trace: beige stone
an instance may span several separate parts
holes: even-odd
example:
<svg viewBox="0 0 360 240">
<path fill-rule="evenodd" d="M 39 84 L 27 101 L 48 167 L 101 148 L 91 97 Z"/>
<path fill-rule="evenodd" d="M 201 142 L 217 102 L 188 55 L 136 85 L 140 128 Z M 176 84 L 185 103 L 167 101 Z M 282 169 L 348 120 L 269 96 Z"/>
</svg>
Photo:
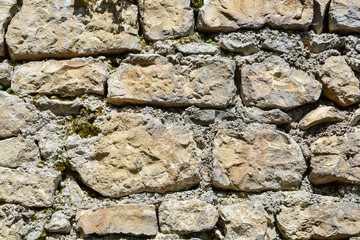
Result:
<svg viewBox="0 0 360 240">
<path fill-rule="evenodd" d="M 0 3 L 0 56 L 5 56 L 5 32 L 8 25 L 13 15 L 16 13 L 17 9 L 17 1 L 15 0 L 2 0 Z"/>
<path fill-rule="evenodd" d="M 140 48 L 140 44 L 138 34 L 137 11 L 137 6 L 129 1 L 116 0 L 112 1 L 81 1 L 67 0 L 69 1 L 57 0 L 50 1 L 44 0 L 23 0 L 23 4 L 19 13 L 14 17 L 9 26 L 6 36 L 6 40 L 8 45 L 11 58 L 18 60 L 31 60 L 47 58 L 68 58 L 78 56 L 85 56 L 102 54 L 119 53 L 136 50 Z M 82 4 L 84 7 L 78 6 Z"/>
<path fill-rule="evenodd" d="M 60 173 L 56 172 L 47 171 L 33 170 L 25 172 L 24 170 L 18 169 L 12 169 L 0 167 L 0 201 L 8 203 L 17 203 L 29 207 L 51 207 L 53 202 L 55 190 L 57 189 L 58 182 L 60 178 Z"/>
<path fill-rule="evenodd" d="M 319 99 L 322 89 L 321 85 L 313 76 L 309 76 L 306 72 L 292 68 L 282 58 L 273 55 L 262 62 L 244 66 L 241 71 L 241 94 L 243 102 L 246 106 L 256 106 L 262 108 L 273 108 L 288 109 L 303 105 L 303 104 L 315 102 Z"/>
<path fill-rule="evenodd" d="M 73 159 L 71 162 L 85 184 L 105 196 L 117 197 L 146 191 L 149 192 L 157 192 L 176 191 L 192 187 L 200 182 L 199 171 L 199 166 L 200 162 L 199 151 L 193 139 L 192 133 L 190 129 L 184 126 L 177 124 L 164 124 L 158 119 L 143 114 L 118 113 L 120 114 L 113 114 L 110 120 L 101 126 L 104 134 L 99 138 L 95 145 L 90 148 L 94 149 L 92 156 L 88 158 Z"/>
<path fill-rule="evenodd" d="M 353 114 L 351 119 L 349 123 L 350 126 L 354 126 L 359 122 L 360 118 L 360 108 L 356 110 Z"/>
<path fill-rule="evenodd" d="M 267 24 L 275 28 L 301 30 L 306 30 L 312 22 L 313 16 L 313 0 L 291 0 L 287 1 L 265 0 L 208 0 L 200 10 L 198 20 L 198 28 L 202 31 L 234 31 L 243 28 L 259 28 L 266 24 Z"/>
<path fill-rule="evenodd" d="M 303 130 L 305 130 L 317 125 L 324 123 L 333 122 L 340 122 L 345 120 L 346 116 L 341 112 L 334 107 L 330 106 L 320 106 L 306 115 L 299 123 L 299 128 Z"/>
<path fill-rule="evenodd" d="M 180 52 L 186 55 L 197 54 L 204 54 L 215 55 L 220 53 L 219 48 L 218 46 L 215 46 L 211 44 L 205 43 L 188 43 L 188 44 L 181 45 L 183 44 L 178 44 L 176 45 L 176 49 Z"/>
<path fill-rule="evenodd" d="M 360 184 L 360 130 L 357 129 L 353 132 L 348 133 L 343 136 L 339 136 L 323 137 L 311 144 L 311 171 L 309 177 L 312 183 L 317 184 L 324 184 L 336 181 L 348 183 L 353 183 Z"/>
<path fill-rule="evenodd" d="M 218 218 L 218 212 L 216 208 L 212 205 L 198 199 L 194 199 L 190 200 L 181 201 L 173 200 L 168 200 L 162 203 L 159 208 L 159 220 L 161 232 L 168 233 L 174 232 L 183 234 L 195 232 L 201 232 L 211 230 L 216 225 Z"/>
<path fill-rule="evenodd" d="M 327 23 L 325 23 L 325 19 L 328 9 L 330 5 L 330 0 L 315 0 L 314 3 L 314 15 L 313 20 L 311 24 L 311 28 L 315 31 L 315 33 L 319 34 L 323 33 L 325 27 Z"/>
<path fill-rule="evenodd" d="M 201 107 L 220 108 L 224 108 L 232 103 L 236 92 L 236 87 L 234 82 L 235 64 L 233 61 L 217 57 L 200 56 L 196 57 L 181 57 L 176 60 L 176 64 L 159 55 L 153 55 L 131 55 L 125 60 L 122 63 L 115 73 L 111 75 L 108 81 L 108 98 L 110 103 L 120 105 L 128 103 L 137 104 L 147 104 L 165 106 L 183 106 L 196 105 Z"/>
<path fill-rule="evenodd" d="M 214 153 L 213 178 L 213 185 L 218 188 L 234 190 L 247 191 L 284 190 L 295 189 L 299 187 L 301 183 L 302 177 L 306 170 L 306 164 L 299 145 L 288 135 L 270 128 L 266 125 L 257 125 L 254 124 L 241 127 L 242 131 L 238 132 L 228 129 L 220 129 L 215 137 L 213 155 Z"/>
<path fill-rule="evenodd" d="M 106 65 L 99 61 L 89 58 L 75 58 L 70 60 L 52 60 L 40 62 L 31 62 L 18 66 L 15 71 L 11 86 L 14 92 L 21 95 L 42 93 L 52 95 L 74 96 L 86 93 L 91 93 L 103 95 L 104 93 L 104 87 L 108 74 Z"/>
<path fill-rule="evenodd" d="M 237 240 L 260 239 L 265 239 L 268 227 L 268 223 L 267 214 L 263 207 L 261 203 L 252 201 L 249 201 L 230 205 L 220 206 L 219 211 L 221 224 L 224 226 L 225 236 L 224 240 Z"/>
<path fill-rule="evenodd" d="M 1 86 L 7 88 L 5 87 L 10 87 L 11 83 L 11 79 L 13 71 L 13 67 L 8 63 L 5 62 L 1 63 L 0 64 L 0 84 Z"/>
<path fill-rule="evenodd" d="M 171 0 L 139 0 L 139 11 L 141 18 L 141 24 L 144 34 L 145 38 L 149 40 L 161 40 L 171 38 L 175 38 L 189 35 L 194 32 L 194 14 L 192 9 L 190 6 L 190 0 L 179 0 L 175 1 Z"/>
<path fill-rule="evenodd" d="M 330 5 L 329 12 L 329 28 L 331 32 L 344 33 L 360 33 L 360 2 L 357 0 L 332 0 Z"/>
<path fill-rule="evenodd" d="M 149 236 L 156 235 L 157 231 L 157 219 L 155 205 L 135 204 L 124 204 L 114 207 L 106 208 L 102 208 L 95 210 L 79 210 L 76 216 L 77 223 L 76 228 L 86 235 L 95 233 L 99 235 L 112 234 L 121 234 L 142 235 Z"/>
<path fill-rule="evenodd" d="M 19 97 L 9 94 L 5 92 L 0 92 L 0 107 L 1 111 L 0 118 L 0 138 L 4 138 L 13 136 L 17 135 L 22 127 L 26 126 L 28 122 L 34 119 L 35 113 L 28 109 L 28 105 L 23 102 Z"/>
</svg>

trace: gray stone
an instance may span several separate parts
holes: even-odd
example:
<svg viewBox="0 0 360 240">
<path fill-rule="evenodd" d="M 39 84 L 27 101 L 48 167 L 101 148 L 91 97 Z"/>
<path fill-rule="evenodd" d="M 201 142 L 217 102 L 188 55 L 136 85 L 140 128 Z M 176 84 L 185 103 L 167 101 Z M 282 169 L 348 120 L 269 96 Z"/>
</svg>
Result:
<svg viewBox="0 0 360 240">
<path fill-rule="evenodd" d="M 39 97 L 35 97 L 33 104 L 38 108 L 42 110 L 49 110 L 53 113 L 57 115 L 75 115 L 79 114 L 81 109 L 84 107 L 83 104 L 79 98 L 77 98 L 74 100 L 64 100 L 56 97 L 52 97 L 48 98 L 48 97 L 44 95 Z"/>
<path fill-rule="evenodd" d="M 0 63 L 0 84 L 1 86 L 7 88 L 5 87 L 10 87 L 11 83 L 11 79 L 13 71 L 13 67 L 9 64 L 4 62 L 2 63 Z"/>
<path fill-rule="evenodd" d="M 223 49 L 231 52 L 235 52 L 239 53 L 243 55 L 250 55 L 259 52 L 260 50 L 256 43 L 254 42 L 242 42 L 238 40 L 229 39 L 225 38 L 221 38 L 219 42 L 219 46 Z"/>
<path fill-rule="evenodd" d="M 343 33 L 360 33 L 360 2 L 357 0 L 332 0 L 330 4 L 329 13 L 329 26 L 330 32 Z"/>
<path fill-rule="evenodd" d="M 314 33 L 320 34 L 324 31 L 324 27 L 326 23 L 325 22 L 325 17 L 328 11 L 330 4 L 330 0 L 314 0 L 314 16 L 313 21 L 311 24 L 311 28 L 316 32 Z"/>
<path fill-rule="evenodd" d="M 198 124 L 203 125 L 208 125 L 212 123 L 214 123 L 216 116 L 216 111 L 214 110 L 199 110 L 192 112 L 190 116 L 191 120 Z"/>
<path fill-rule="evenodd" d="M 49 223 L 45 225 L 46 230 L 49 232 L 69 233 L 70 233 L 71 227 L 71 225 L 69 219 L 63 212 L 59 211 L 57 212 L 55 212 L 52 216 Z"/>
<path fill-rule="evenodd" d="M 267 124 L 272 124 L 279 125 L 289 123 L 292 121 L 292 118 L 287 114 L 279 109 L 274 109 L 267 111 L 254 107 L 250 108 L 245 107 L 241 113 L 244 120 L 244 121 L 248 123 L 255 122 Z"/>
<path fill-rule="evenodd" d="M 194 54 L 207 54 L 211 55 L 220 54 L 219 47 L 218 47 L 211 44 L 203 43 L 191 43 L 183 45 L 179 44 L 176 45 L 176 49 L 180 52 L 187 55 Z"/>
<path fill-rule="evenodd" d="M 278 40 L 276 39 L 266 39 L 263 44 L 261 48 L 267 50 L 273 51 L 281 54 L 286 53 L 288 53 L 296 48 L 294 47 L 297 45 L 288 39 L 283 38 Z"/>
<path fill-rule="evenodd" d="M 360 108 L 356 110 L 353 114 L 351 119 L 349 123 L 349 126 L 355 126 L 358 122 L 360 119 Z"/>
<path fill-rule="evenodd" d="M 345 38 L 341 37 L 336 36 L 338 35 L 332 34 L 322 34 L 320 35 L 313 35 L 311 39 L 311 41 L 310 48 L 311 52 L 317 53 L 330 49 L 340 49 L 345 47 Z"/>
<path fill-rule="evenodd" d="M 5 56 L 5 32 L 8 25 L 9 24 L 12 17 L 16 12 L 17 10 L 17 0 L 2 0 L 0 3 L 0 57 Z M 1 83 L 1 79 L 0 80 L 0 85 Z M 0 77 L 1 78 L 1 74 Z"/>
</svg>

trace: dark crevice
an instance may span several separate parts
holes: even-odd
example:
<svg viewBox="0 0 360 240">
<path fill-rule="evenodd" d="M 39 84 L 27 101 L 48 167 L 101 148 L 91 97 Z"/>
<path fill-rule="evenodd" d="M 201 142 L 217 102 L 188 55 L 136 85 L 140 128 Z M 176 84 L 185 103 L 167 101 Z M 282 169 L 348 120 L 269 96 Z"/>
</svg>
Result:
<svg viewBox="0 0 360 240">
<path fill-rule="evenodd" d="M 330 32 L 329 27 L 329 12 L 330 8 L 331 0 L 330 0 L 326 6 L 324 19 L 323 24 L 323 33 L 328 33 Z"/>
</svg>

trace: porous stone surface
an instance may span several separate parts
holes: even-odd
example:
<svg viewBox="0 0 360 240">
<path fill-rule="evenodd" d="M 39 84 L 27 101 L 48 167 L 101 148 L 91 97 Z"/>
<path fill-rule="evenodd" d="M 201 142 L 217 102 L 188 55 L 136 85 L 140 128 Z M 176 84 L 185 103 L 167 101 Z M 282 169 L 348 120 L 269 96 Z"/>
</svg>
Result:
<svg viewBox="0 0 360 240">
<path fill-rule="evenodd" d="M 12 17 L 16 12 L 17 8 L 17 1 L 15 0 L 4 0 L 0 2 L 0 57 L 3 56 L 5 56 L 5 32 L 8 25 Z"/>
<path fill-rule="evenodd" d="M 170 232 L 187 233 L 207 231 L 211 230 L 214 227 L 218 220 L 218 212 L 216 208 L 212 205 L 203 201 L 196 199 L 191 200 L 179 201 L 174 200 L 170 200 L 162 203 L 159 208 L 159 221 L 161 232 Z"/>
<path fill-rule="evenodd" d="M 13 67 L 8 63 L 5 62 L 1 63 L 0 64 L 0 85 L 3 87 L 10 87 L 11 83 L 11 79 L 13 71 Z"/>
<path fill-rule="evenodd" d="M 340 122 L 344 120 L 347 117 L 334 107 L 330 106 L 320 106 L 306 115 L 299 123 L 299 127 L 300 129 L 305 130 L 317 125 L 324 123 L 331 122 Z"/>
<path fill-rule="evenodd" d="M 219 47 L 215 46 L 211 44 L 203 43 L 191 43 L 183 45 L 179 44 L 176 47 L 177 50 L 182 53 L 186 55 L 195 54 L 205 54 L 214 55 L 219 53 Z"/>
<path fill-rule="evenodd" d="M 108 208 L 102 208 L 95 210 L 78 210 L 76 217 L 77 223 L 76 227 L 86 235 L 94 233 L 101 235 L 118 233 L 136 235 L 142 235 L 149 236 L 156 235 L 157 231 L 157 217 L 154 205 L 136 204 L 125 204 L 114 207 Z"/>
<path fill-rule="evenodd" d="M 255 42 L 246 42 L 244 43 L 238 40 L 229 39 L 225 38 L 221 38 L 219 42 L 219 46 L 223 49 L 232 52 L 236 52 L 245 55 L 250 55 L 259 52 L 260 50 L 258 47 Z"/>
<path fill-rule="evenodd" d="M 279 125 L 289 123 L 292 121 L 292 118 L 287 114 L 279 109 L 274 109 L 267 111 L 265 111 L 259 108 L 244 108 L 244 110 L 242 114 L 244 121 L 248 123 L 255 122 L 267 124 L 272 124 Z"/>
<path fill-rule="evenodd" d="M 319 53 L 329 49 L 341 49 L 345 47 L 345 39 L 334 34 L 329 34 L 323 33 L 325 34 L 317 35 L 313 35 L 311 39 L 310 50 L 315 53 Z"/>
<path fill-rule="evenodd" d="M 65 233 L 69 233 L 71 230 L 71 225 L 69 219 L 63 212 L 59 211 L 57 212 L 55 212 L 52 216 L 49 223 L 45 225 L 46 230 L 50 232 L 56 232 Z"/>
<path fill-rule="evenodd" d="M 333 0 L 330 5 L 329 14 L 329 29 L 331 32 L 346 33 L 360 33 L 360 5 L 359 1 L 355 0 Z"/>
</svg>

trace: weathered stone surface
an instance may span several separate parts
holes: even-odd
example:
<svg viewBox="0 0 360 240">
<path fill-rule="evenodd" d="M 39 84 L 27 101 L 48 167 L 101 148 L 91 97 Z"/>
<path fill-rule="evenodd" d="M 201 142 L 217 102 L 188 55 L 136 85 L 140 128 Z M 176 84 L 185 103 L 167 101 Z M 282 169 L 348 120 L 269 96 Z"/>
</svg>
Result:
<svg viewBox="0 0 360 240">
<path fill-rule="evenodd" d="M 28 122 L 34 119 L 35 115 L 32 111 L 28 109 L 28 105 L 23 102 L 19 97 L 12 95 L 5 92 L 0 92 L 0 107 L 1 111 L 0 118 L 0 138 L 4 138 L 14 136 L 20 132 L 20 128 L 24 127 Z"/>
<path fill-rule="evenodd" d="M 299 123 L 299 128 L 303 130 L 305 130 L 317 125 L 324 123 L 331 122 L 340 122 L 344 120 L 345 120 L 346 116 L 334 107 L 330 106 L 321 106 L 307 114 Z"/>
<path fill-rule="evenodd" d="M 71 225 L 69 219 L 65 214 L 60 211 L 56 212 L 52 215 L 52 216 L 49 223 L 45 225 L 45 227 L 48 232 L 52 232 L 69 233 L 71 229 Z"/>
<path fill-rule="evenodd" d="M 348 33 L 353 32 L 360 33 L 360 2 L 357 0 L 332 0 L 330 5 L 329 12 L 329 28 L 331 32 L 342 33 Z"/>
<path fill-rule="evenodd" d="M 206 110 L 198 110 L 191 112 L 190 117 L 190 119 L 196 123 L 197 124 L 204 125 L 208 125 L 214 123 L 216 118 L 216 110 L 208 109 Z"/>
<path fill-rule="evenodd" d="M 52 206 L 54 194 L 57 187 L 58 182 L 60 178 L 60 173 L 50 172 L 52 171 L 43 172 L 35 170 L 31 170 L 31 172 L 26 172 L 23 170 L 18 170 L 0 167 L 0 201 L 8 203 L 17 203 L 25 206 L 32 207 L 48 207 Z"/>
<path fill-rule="evenodd" d="M 217 222 L 218 218 L 218 212 L 216 208 L 212 205 L 203 201 L 196 199 L 191 200 L 179 201 L 173 200 L 169 200 L 162 203 L 159 208 L 159 220 L 161 232 L 170 233 L 170 232 L 185 233 L 199 232 L 211 230 Z"/>
<path fill-rule="evenodd" d="M 311 39 L 311 41 L 310 48 L 311 52 L 317 53 L 330 49 L 340 49 L 345 47 L 345 38 L 341 37 L 336 36 L 338 35 L 332 34 L 328 34 L 324 33 L 324 34 L 317 35 L 313 35 Z"/>
<path fill-rule="evenodd" d="M 140 114 L 120 113 L 113 115 L 109 121 L 103 124 L 102 128 L 104 133 L 93 147 L 95 151 L 89 159 L 83 158 L 75 159 L 71 162 L 76 170 L 80 173 L 81 179 L 90 187 L 105 196 L 118 197 L 134 193 L 142 192 L 146 191 L 151 192 L 164 192 L 174 190 L 181 190 L 195 185 L 200 182 L 199 173 L 199 166 L 200 162 L 199 151 L 193 139 L 191 131 L 186 127 L 176 124 L 162 124 L 161 120 Z"/>
<path fill-rule="evenodd" d="M 120 66 L 115 73 L 111 75 L 108 81 L 108 94 L 109 102 L 118 105 L 129 103 L 136 104 L 148 104 L 166 106 L 183 106 L 196 105 L 202 107 L 223 108 L 231 104 L 236 92 L 236 87 L 234 81 L 235 64 L 233 61 L 216 57 L 181 57 L 176 60 L 177 64 L 169 62 L 166 58 L 159 55 L 130 55 Z"/>
<path fill-rule="evenodd" d="M 11 86 L 14 92 L 21 95 L 42 93 L 45 94 L 54 94 L 66 96 L 74 96 L 86 93 L 104 94 L 104 87 L 108 74 L 106 65 L 99 61 L 89 58 L 76 58 L 69 60 L 52 60 L 40 62 L 30 62 L 22 65 L 16 68 L 12 81 Z"/>
<path fill-rule="evenodd" d="M 317 101 L 320 97 L 322 86 L 313 76 L 309 76 L 306 72 L 292 68 L 282 58 L 275 56 L 273 56 L 268 58 L 261 63 L 256 63 L 244 66 L 241 71 L 241 94 L 243 102 L 246 106 L 256 106 L 262 108 L 274 108 L 287 109 L 294 108 L 301 105 Z"/>
<path fill-rule="evenodd" d="M 355 126 L 358 122 L 360 119 L 360 108 L 356 110 L 353 114 L 351 119 L 349 123 L 350 126 Z"/>
<path fill-rule="evenodd" d="M 314 15 L 313 20 L 311 24 L 311 28 L 316 32 L 314 33 L 320 34 L 324 31 L 325 21 L 325 17 L 327 13 L 328 9 L 330 5 L 330 0 L 315 0 L 314 3 Z"/>
<path fill-rule="evenodd" d="M 218 188 L 244 191 L 285 190 L 294 189 L 300 186 L 303 174 L 306 170 L 306 164 L 299 145 L 288 135 L 270 128 L 265 125 L 248 125 L 240 132 L 236 132 L 232 130 L 226 129 L 219 130 L 214 141 L 214 146 L 213 185 Z"/>
<path fill-rule="evenodd" d="M 163 39 L 180 37 L 192 34 L 194 31 L 194 16 L 192 8 L 190 6 L 190 0 L 180 0 L 176 1 L 170 0 L 164 0 L 160 1 L 156 0 L 139 0 L 139 10 L 141 17 L 141 25 L 144 32 L 145 38 L 149 40 L 163 40 Z"/>
<path fill-rule="evenodd" d="M 124 204 L 115 207 L 107 208 L 103 208 L 95 210 L 79 210 L 76 216 L 77 224 L 77 229 L 86 235 L 95 233 L 99 235 L 112 234 L 120 234 L 143 235 L 149 236 L 156 235 L 157 231 L 157 219 L 155 205 L 131 204 Z"/>
<path fill-rule="evenodd" d="M 16 13 L 17 9 L 17 1 L 15 0 L 4 0 L 0 2 L 0 56 L 5 56 L 5 31 L 13 15 Z"/>
<path fill-rule="evenodd" d="M 180 44 L 176 45 L 176 49 L 180 52 L 187 55 L 194 54 L 207 54 L 211 55 L 220 54 L 219 47 L 206 43 L 190 43 L 188 44 L 182 45 Z"/>
<path fill-rule="evenodd" d="M 356 129 L 355 131 L 342 136 L 323 137 L 314 142 L 311 146 L 311 171 L 309 177 L 312 183 L 317 184 L 324 184 L 336 181 L 350 183 L 360 184 L 360 130 Z"/>
<path fill-rule="evenodd" d="M 65 101 L 56 97 L 50 97 L 50 98 L 45 95 L 41 96 L 35 96 L 33 102 L 33 103 L 38 109 L 45 110 L 49 110 L 55 114 L 58 115 L 75 115 L 79 114 L 81 109 L 84 107 L 83 104 L 79 98 L 77 98 L 74 100 L 65 100 Z"/>
<path fill-rule="evenodd" d="M 6 39 L 8 45 L 11 58 L 18 60 L 33 60 L 53 57 L 58 58 L 115 53 L 121 53 L 125 51 L 135 50 L 140 48 L 140 43 L 138 35 L 137 10 L 137 6 L 129 1 L 116 0 L 114 1 L 76 1 L 72 0 L 68 1 L 56 0 L 52 1 L 42 0 L 24 0 L 21 10 L 12 20 L 8 28 Z"/>
<path fill-rule="evenodd" d="M 323 90 L 325 95 L 330 99 L 336 103 L 341 106 L 348 106 L 360 102 L 360 94 L 359 81 L 356 77 L 354 73 L 351 69 L 347 64 L 345 60 L 342 56 L 332 56 L 327 59 L 323 67 L 323 75 L 321 81 L 323 84 Z"/>
<path fill-rule="evenodd" d="M 260 50 L 256 43 L 254 42 L 245 42 L 245 43 L 238 40 L 229 39 L 225 38 L 221 38 L 219 42 L 219 46 L 223 49 L 231 52 L 235 52 L 239 53 L 243 55 L 250 55 L 259 52 Z"/>
<path fill-rule="evenodd" d="M 225 233 L 225 240 L 235 240 L 258 239 L 264 239 L 267 231 L 267 221 L 268 223 L 267 214 L 262 205 L 258 202 L 249 201 L 236 204 L 221 206 L 219 209 L 221 223 L 224 227 Z"/>
<path fill-rule="evenodd" d="M 268 0 L 222 0 L 208 0 L 200 10 L 198 20 L 198 28 L 202 31 L 234 31 L 243 28 L 259 28 L 266 24 L 276 28 L 289 29 L 306 30 L 312 22 L 313 16 L 313 0 L 307 0 L 303 1 L 297 0 L 284 1 Z"/>
<path fill-rule="evenodd" d="M 284 38 L 280 38 L 282 39 L 266 39 L 263 44 L 262 47 L 262 49 L 273 51 L 281 54 L 286 53 L 288 53 L 295 48 L 295 43 L 294 43 L 288 39 Z"/>
<path fill-rule="evenodd" d="M 277 216 L 277 224 L 282 235 L 287 239 L 343 239 L 360 234 L 360 205 L 355 203 L 335 202 L 331 201 L 331 199 L 326 200 L 307 206 L 282 207 L 281 211 Z"/>
<path fill-rule="evenodd" d="M 287 114 L 279 109 L 274 109 L 267 111 L 254 107 L 250 108 L 244 108 L 242 112 L 242 116 L 245 122 L 249 123 L 254 122 L 262 123 L 267 124 L 272 124 L 279 125 L 289 123 L 292 121 L 292 118 Z"/>
<path fill-rule="evenodd" d="M 0 85 L 4 87 L 10 87 L 11 83 L 11 79 L 13 71 L 13 67 L 9 64 L 4 62 L 2 63 L 0 63 Z"/>
</svg>

